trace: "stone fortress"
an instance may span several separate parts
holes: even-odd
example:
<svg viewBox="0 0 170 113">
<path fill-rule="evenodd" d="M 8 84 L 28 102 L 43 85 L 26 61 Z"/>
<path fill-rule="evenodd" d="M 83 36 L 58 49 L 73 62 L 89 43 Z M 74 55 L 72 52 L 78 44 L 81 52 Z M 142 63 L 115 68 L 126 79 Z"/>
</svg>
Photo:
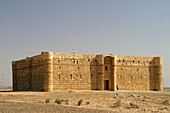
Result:
<svg viewBox="0 0 170 113">
<path fill-rule="evenodd" d="M 40 53 L 42 54 L 31 57 L 27 57 L 24 59 L 16 61 L 12 61 L 13 86 L 13 90 L 16 91 L 30 90 L 31 91 L 46 91 L 69 90 L 113 90 L 111 91 L 120 90 L 146 90 L 161 91 L 163 90 L 162 69 L 162 57 L 150 57 L 128 56 L 108 55 L 100 54 L 96 55 L 84 54 L 71 54 L 63 53 L 45 52 Z"/>
</svg>

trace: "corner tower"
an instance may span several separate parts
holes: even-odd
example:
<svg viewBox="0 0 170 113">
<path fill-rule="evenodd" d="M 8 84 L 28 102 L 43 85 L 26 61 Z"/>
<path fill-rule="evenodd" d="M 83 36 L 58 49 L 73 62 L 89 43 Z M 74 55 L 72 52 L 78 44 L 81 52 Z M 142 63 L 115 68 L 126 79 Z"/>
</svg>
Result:
<svg viewBox="0 0 170 113">
<path fill-rule="evenodd" d="M 155 82 L 155 90 L 158 91 L 163 91 L 163 85 L 162 72 L 162 57 L 155 57 L 154 60 L 154 68 Z"/>
<path fill-rule="evenodd" d="M 45 62 L 44 69 L 45 73 L 44 71 L 44 91 L 53 91 L 53 52 L 43 52 Z"/>
</svg>

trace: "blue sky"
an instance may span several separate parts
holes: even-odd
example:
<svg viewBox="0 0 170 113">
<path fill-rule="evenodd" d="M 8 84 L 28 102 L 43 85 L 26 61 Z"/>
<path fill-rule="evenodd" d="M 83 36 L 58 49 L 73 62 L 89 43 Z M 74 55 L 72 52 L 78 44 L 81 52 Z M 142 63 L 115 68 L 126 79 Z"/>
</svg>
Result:
<svg viewBox="0 0 170 113">
<path fill-rule="evenodd" d="M 67 53 L 71 53 L 73 48 L 76 49 L 76 53 L 89 54 L 113 54 L 117 55 L 140 56 L 162 56 L 164 63 L 163 62 L 164 85 L 170 87 L 170 70 L 170 54 L 169 50 L 170 46 L 169 42 L 170 42 L 170 2 L 169 0 L 26 0 L 0 0 L 0 75 L 5 74 L 5 85 L 12 85 L 11 61 L 20 59 L 38 54 L 44 51 L 49 51 Z"/>
</svg>

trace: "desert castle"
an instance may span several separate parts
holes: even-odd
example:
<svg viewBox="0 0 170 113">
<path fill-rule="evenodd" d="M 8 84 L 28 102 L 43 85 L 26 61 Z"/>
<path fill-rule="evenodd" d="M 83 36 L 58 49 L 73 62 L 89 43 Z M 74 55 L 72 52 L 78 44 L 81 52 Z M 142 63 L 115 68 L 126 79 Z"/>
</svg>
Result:
<svg viewBox="0 0 170 113">
<path fill-rule="evenodd" d="M 27 57 L 24 59 L 12 62 L 13 86 L 14 91 L 24 90 L 43 91 L 69 90 L 114 90 L 112 91 L 119 90 L 152 90 L 161 91 L 163 90 L 162 71 L 162 57 L 150 57 L 128 56 L 108 55 L 100 54 L 96 55 L 84 54 L 70 54 L 64 53 L 44 52 L 40 53 L 42 54 L 31 57 Z"/>
</svg>

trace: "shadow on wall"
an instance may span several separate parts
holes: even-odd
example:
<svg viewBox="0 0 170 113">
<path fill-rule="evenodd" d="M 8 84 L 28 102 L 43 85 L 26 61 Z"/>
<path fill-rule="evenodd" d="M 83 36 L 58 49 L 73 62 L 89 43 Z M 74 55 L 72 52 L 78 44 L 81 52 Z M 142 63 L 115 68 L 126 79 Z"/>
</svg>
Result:
<svg viewBox="0 0 170 113">
<path fill-rule="evenodd" d="M 150 89 L 151 90 L 156 91 L 155 85 L 155 81 L 154 70 L 154 58 L 153 60 L 149 62 L 149 81 L 150 85 L 149 83 Z"/>
<path fill-rule="evenodd" d="M 163 89 L 162 74 L 162 58 L 160 57 L 156 57 L 150 62 L 149 66 L 150 80 L 150 90 L 157 91 L 162 91 Z"/>
<path fill-rule="evenodd" d="M 99 90 L 98 85 L 99 80 L 97 79 L 99 79 L 98 72 L 98 67 L 99 69 L 98 65 L 99 67 L 99 62 L 97 61 L 97 57 L 96 57 L 92 59 L 91 58 L 90 65 L 90 72 L 91 86 L 91 90 Z M 90 59 L 89 58 L 89 60 L 90 60 Z"/>
</svg>

